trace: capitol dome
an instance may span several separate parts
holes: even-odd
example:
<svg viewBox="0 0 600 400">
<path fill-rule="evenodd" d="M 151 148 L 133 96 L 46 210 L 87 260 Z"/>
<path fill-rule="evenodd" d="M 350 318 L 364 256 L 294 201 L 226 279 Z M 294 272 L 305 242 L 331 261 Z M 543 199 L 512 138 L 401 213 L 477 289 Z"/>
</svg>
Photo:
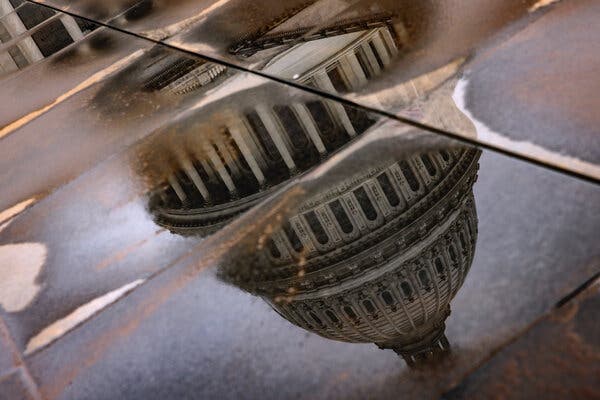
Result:
<svg viewBox="0 0 600 400">
<path fill-rule="evenodd" d="M 302 328 L 327 338 L 341 341 L 375 343 L 381 348 L 391 349 L 401 355 L 411 367 L 448 350 L 449 345 L 444 334 L 445 321 L 450 313 L 450 302 L 464 282 L 473 259 L 477 234 L 477 219 L 472 189 L 478 167 L 479 150 L 456 147 L 427 153 L 400 160 L 384 168 L 367 169 L 363 174 L 326 191 L 306 203 L 274 233 L 265 248 L 250 267 L 242 268 L 238 265 L 224 266 L 221 273 L 223 279 L 266 300 L 282 317 Z"/>
</svg>

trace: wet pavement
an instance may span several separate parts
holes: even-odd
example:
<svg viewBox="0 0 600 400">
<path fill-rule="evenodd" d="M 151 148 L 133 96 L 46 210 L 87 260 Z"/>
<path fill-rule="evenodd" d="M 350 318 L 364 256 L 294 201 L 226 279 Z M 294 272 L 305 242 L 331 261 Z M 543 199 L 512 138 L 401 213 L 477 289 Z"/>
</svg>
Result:
<svg viewBox="0 0 600 400">
<path fill-rule="evenodd" d="M 329 398 L 597 398 L 598 389 L 598 278 L 600 271 L 600 169 L 597 140 L 600 57 L 599 5 L 593 1 L 392 2 L 383 0 L 258 2 L 224 1 L 48 1 L 43 3 L 0 0 L 1 159 L 0 234 L 0 399 Z"/>
</svg>

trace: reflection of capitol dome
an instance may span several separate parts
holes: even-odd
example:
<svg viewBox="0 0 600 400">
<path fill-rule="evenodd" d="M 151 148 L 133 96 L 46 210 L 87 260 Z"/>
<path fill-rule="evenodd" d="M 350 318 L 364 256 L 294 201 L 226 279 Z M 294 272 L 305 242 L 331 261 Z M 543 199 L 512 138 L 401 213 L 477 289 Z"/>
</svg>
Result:
<svg viewBox="0 0 600 400">
<path fill-rule="evenodd" d="M 380 347 L 393 349 L 411 365 L 447 350 L 449 346 L 444 334 L 444 322 L 450 312 L 449 303 L 462 284 L 473 260 L 477 231 L 477 222 L 472 186 L 476 178 L 478 150 L 457 148 L 413 156 L 384 168 L 370 170 L 363 175 L 343 183 L 302 206 L 298 214 L 290 218 L 280 231 L 274 233 L 255 264 L 249 268 L 236 265 L 225 266 L 221 273 L 224 279 L 264 298 L 284 318 L 303 328 L 328 338 L 351 342 L 374 342 Z"/>
</svg>

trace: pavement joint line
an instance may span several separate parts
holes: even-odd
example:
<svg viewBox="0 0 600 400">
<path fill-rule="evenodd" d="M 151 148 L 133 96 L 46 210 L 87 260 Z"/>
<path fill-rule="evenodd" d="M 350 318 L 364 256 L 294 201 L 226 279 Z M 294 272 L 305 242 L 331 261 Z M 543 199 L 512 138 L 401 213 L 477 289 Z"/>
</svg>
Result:
<svg viewBox="0 0 600 400">
<path fill-rule="evenodd" d="M 587 280 L 573 290 L 556 303 L 555 308 L 557 309 L 562 307 L 568 303 L 579 295 L 586 290 L 594 285 L 595 283 L 600 282 L 600 271 L 593 275 Z"/>
<path fill-rule="evenodd" d="M 20 370 L 23 372 L 27 388 L 36 400 L 41 398 L 41 397 L 37 383 L 31 374 L 21 352 L 15 342 L 5 321 L 2 316 L 3 311 L 0 306 L 0 335 L 7 341 L 11 351 L 14 362 L 11 369 L 10 369 L 5 372 L 0 370 L 0 380 L 5 377 Z"/>
</svg>

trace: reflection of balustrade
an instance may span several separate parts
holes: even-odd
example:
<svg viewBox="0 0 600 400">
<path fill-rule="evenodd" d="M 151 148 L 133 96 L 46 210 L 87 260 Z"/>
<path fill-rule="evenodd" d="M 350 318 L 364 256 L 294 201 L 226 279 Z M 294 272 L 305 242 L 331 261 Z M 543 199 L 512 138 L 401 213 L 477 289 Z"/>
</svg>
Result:
<svg viewBox="0 0 600 400">
<path fill-rule="evenodd" d="M 182 95 L 197 89 L 214 81 L 222 74 L 226 71 L 226 67 L 216 64 L 210 63 L 206 63 L 199 67 L 193 70 L 189 73 L 169 84 L 165 89 L 166 90 L 174 94 Z"/>
<path fill-rule="evenodd" d="M 363 17 L 345 21 L 341 21 L 332 26 L 329 26 L 318 29 L 311 27 L 302 28 L 291 31 L 273 34 L 268 34 L 257 37 L 244 40 L 234 45 L 229 49 L 231 54 L 249 57 L 259 51 L 281 46 L 293 43 L 313 41 L 360 31 L 368 30 L 383 27 L 388 28 L 392 22 L 390 15 L 376 15 L 365 18 Z"/>
</svg>

